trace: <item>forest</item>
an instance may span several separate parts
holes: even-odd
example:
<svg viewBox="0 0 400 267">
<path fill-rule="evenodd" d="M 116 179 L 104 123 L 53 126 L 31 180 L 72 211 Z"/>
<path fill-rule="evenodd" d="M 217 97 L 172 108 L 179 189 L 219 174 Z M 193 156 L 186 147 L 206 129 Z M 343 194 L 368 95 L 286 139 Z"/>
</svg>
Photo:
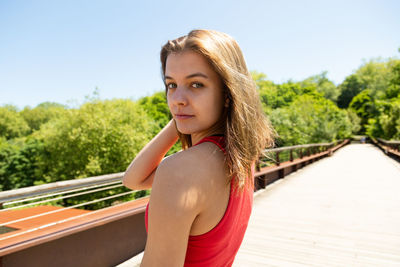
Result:
<svg viewBox="0 0 400 267">
<path fill-rule="evenodd" d="M 171 118 L 163 90 L 137 100 L 125 99 L 100 100 L 96 92 L 78 107 L 72 108 L 61 104 L 48 102 L 42 103 L 32 108 L 28 106 L 20 110 L 15 105 L 0 105 L 0 191 L 65 180 L 82 178 L 104 174 L 123 172 L 142 147 L 156 135 Z M 367 135 L 388 140 L 400 140 L 400 59 L 373 59 L 365 62 L 337 86 L 327 78 L 327 71 L 300 81 L 291 80 L 278 84 L 270 81 L 264 73 L 252 72 L 253 78 L 258 88 L 264 111 L 277 133 L 276 146 L 286 146 L 300 144 L 327 142 L 348 138 L 354 135 Z M 169 153 L 173 153 L 181 149 L 177 143 Z"/>
</svg>

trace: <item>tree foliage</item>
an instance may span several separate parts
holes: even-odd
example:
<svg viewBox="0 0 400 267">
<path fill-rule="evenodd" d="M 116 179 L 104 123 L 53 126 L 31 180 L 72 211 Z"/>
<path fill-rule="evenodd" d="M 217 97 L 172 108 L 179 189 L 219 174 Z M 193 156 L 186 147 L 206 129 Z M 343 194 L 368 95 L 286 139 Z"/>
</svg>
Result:
<svg viewBox="0 0 400 267">
<path fill-rule="evenodd" d="M 170 114 L 169 109 L 167 103 L 166 96 L 165 92 L 159 91 L 161 92 L 157 92 L 151 96 L 149 96 L 143 97 L 139 99 L 138 104 L 142 106 L 146 112 L 158 125 L 161 128 L 167 124 L 168 122 L 172 117 Z"/>
<path fill-rule="evenodd" d="M 357 132 L 360 134 L 367 134 L 376 137 L 380 137 L 386 139 L 399 139 L 400 121 L 399 122 L 400 96 L 400 60 L 396 59 L 389 59 L 385 61 L 379 61 L 373 60 L 368 62 L 362 66 L 353 74 L 348 77 L 340 87 L 347 88 L 346 81 L 354 79 L 358 80 L 358 85 L 353 87 L 354 91 L 358 93 L 351 96 L 351 100 L 348 106 L 350 110 L 356 114 L 360 118 L 361 129 Z M 337 105 L 341 106 L 339 100 Z M 342 90 L 342 97 L 345 91 Z"/>
<path fill-rule="evenodd" d="M 271 113 L 270 118 L 273 125 L 279 136 L 279 144 L 284 146 L 300 144 L 327 142 L 338 140 L 351 136 L 351 125 L 350 120 L 345 111 L 339 109 L 333 102 L 323 98 L 310 95 L 302 95 L 297 98 L 288 106 L 276 109 Z"/>
<path fill-rule="evenodd" d="M 28 133 L 30 129 L 27 123 L 21 115 L 14 106 L 7 105 L 0 108 L 0 136 L 6 139 L 10 139 L 19 137 L 24 136 Z"/>
<path fill-rule="evenodd" d="M 375 104 L 371 95 L 372 95 L 372 91 L 368 89 L 362 91 L 353 98 L 349 106 L 349 108 L 355 112 L 361 120 L 360 122 L 361 126 L 361 131 L 364 132 L 365 128 L 368 123 L 368 119 L 371 117 L 376 116 L 376 109 Z"/>
<path fill-rule="evenodd" d="M 40 130 L 34 133 L 33 137 L 43 144 L 44 150 L 40 159 L 40 168 L 44 182 L 85 177 L 124 171 L 129 164 L 131 160 L 150 139 L 156 128 L 155 124 L 139 105 L 129 100 L 109 100 L 85 103 L 80 109 L 69 109 L 60 116 L 43 125 Z"/>
<path fill-rule="evenodd" d="M 36 107 L 32 109 L 30 107 L 26 107 L 19 113 L 28 125 L 30 129 L 29 133 L 39 130 L 41 125 L 47 122 L 53 118 L 55 118 L 65 111 L 66 106 L 56 103 L 49 102 L 45 102 L 40 104 Z"/>
<path fill-rule="evenodd" d="M 0 137 L 0 191 L 30 186 L 34 185 L 36 179 L 39 179 L 41 175 L 38 171 L 39 156 L 42 151 L 42 144 L 33 138 L 24 138 L 7 141 L 4 137 Z"/>
<path fill-rule="evenodd" d="M 337 100 L 338 107 L 343 108 L 347 108 L 354 97 L 363 90 L 365 89 L 363 84 L 361 82 L 360 78 L 356 75 L 349 75 L 339 87 L 341 92 Z"/>
<path fill-rule="evenodd" d="M 372 59 L 361 66 L 352 74 L 347 77 L 344 81 L 339 87 L 341 92 L 338 98 L 337 104 L 341 108 L 347 108 L 351 102 L 353 98 L 361 92 L 366 89 L 370 90 L 370 95 L 374 98 L 379 98 L 383 95 L 390 85 L 392 80 L 395 73 L 393 70 L 392 66 L 395 65 L 397 60 L 391 59 L 387 60 L 379 59 Z"/>
<path fill-rule="evenodd" d="M 312 77 L 300 82 L 289 81 L 281 84 L 274 84 L 273 82 L 266 80 L 266 76 L 259 73 L 253 73 L 253 78 L 257 85 L 265 113 L 269 116 L 272 124 L 279 136 L 277 140 L 277 145 L 282 146 L 311 143 L 328 142 L 351 136 L 352 128 L 350 119 L 347 112 L 339 109 L 334 102 L 328 99 L 322 89 L 318 90 L 325 83 L 324 87 L 329 87 L 334 84 L 326 79 L 326 73 Z"/>
<path fill-rule="evenodd" d="M 314 85 L 317 91 L 323 95 L 326 98 L 334 102 L 336 102 L 339 95 L 339 90 L 334 83 L 327 78 L 327 71 L 325 71 L 320 74 L 312 76 L 308 78 L 301 82 L 304 86 L 310 86 Z"/>
</svg>

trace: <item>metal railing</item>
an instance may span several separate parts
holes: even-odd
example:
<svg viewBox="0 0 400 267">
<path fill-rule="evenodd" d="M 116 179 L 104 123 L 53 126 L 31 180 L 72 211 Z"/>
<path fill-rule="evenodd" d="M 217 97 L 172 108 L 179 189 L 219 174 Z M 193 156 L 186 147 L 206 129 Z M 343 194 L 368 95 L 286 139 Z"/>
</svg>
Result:
<svg viewBox="0 0 400 267">
<path fill-rule="evenodd" d="M 30 206 L 32 207 L 44 204 L 67 206 L 73 206 L 76 208 L 85 206 L 90 209 L 99 208 L 109 205 L 116 198 L 136 193 L 141 190 L 134 191 L 128 190 L 122 183 L 121 179 L 124 173 L 111 174 L 93 177 L 63 181 L 28 187 L 0 192 L 0 213 L 3 211 L 20 209 Z M 94 199 L 89 195 L 96 194 Z"/>
<path fill-rule="evenodd" d="M 110 174 L 92 177 L 79 179 L 75 179 L 64 181 L 55 182 L 41 185 L 33 186 L 17 189 L 0 192 L 0 205 L 6 202 L 31 197 L 44 196 L 48 194 L 55 193 L 61 194 L 63 192 L 76 189 L 80 190 L 86 187 L 107 185 L 113 183 L 117 182 L 121 182 L 121 179 L 125 173 L 121 172 L 121 173 Z"/>
</svg>

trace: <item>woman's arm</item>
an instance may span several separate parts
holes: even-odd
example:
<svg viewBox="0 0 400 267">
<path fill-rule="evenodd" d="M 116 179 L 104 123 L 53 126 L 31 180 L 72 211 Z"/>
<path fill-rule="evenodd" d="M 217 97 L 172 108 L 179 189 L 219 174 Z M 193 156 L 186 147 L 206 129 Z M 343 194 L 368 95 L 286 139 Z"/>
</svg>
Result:
<svg viewBox="0 0 400 267">
<path fill-rule="evenodd" d="M 139 153 L 131 163 L 125 173 L 122 179 L 124 185 L 129 188 L 136 190 L 147 189 L 152 187 L 155 171 L 169 149 L 175 144 L 178 139 L 178 136 L 173 119 L 139 152 Z"/>
</svg>

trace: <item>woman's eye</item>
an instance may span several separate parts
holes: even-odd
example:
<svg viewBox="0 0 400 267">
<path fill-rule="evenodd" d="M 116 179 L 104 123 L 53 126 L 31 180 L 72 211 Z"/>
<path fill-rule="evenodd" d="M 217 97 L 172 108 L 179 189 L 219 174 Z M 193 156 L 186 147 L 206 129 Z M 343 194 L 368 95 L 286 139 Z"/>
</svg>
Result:
<svg viewBox="0 0 400 267">
<path fill-rule="evenodd" d="M 176 88 L 176 84 L 174 83 L 169 83 L 167 84 L 166 85 L 167 89 L 171 89 Z"/>
<path fill-rule="evenodd" d="M 192 87 L 196 88 L 200 88 L 203 87 L 203 84 L 198 82 L 194 82 L 193 84 L 192 82 Z"/>
</svg>

